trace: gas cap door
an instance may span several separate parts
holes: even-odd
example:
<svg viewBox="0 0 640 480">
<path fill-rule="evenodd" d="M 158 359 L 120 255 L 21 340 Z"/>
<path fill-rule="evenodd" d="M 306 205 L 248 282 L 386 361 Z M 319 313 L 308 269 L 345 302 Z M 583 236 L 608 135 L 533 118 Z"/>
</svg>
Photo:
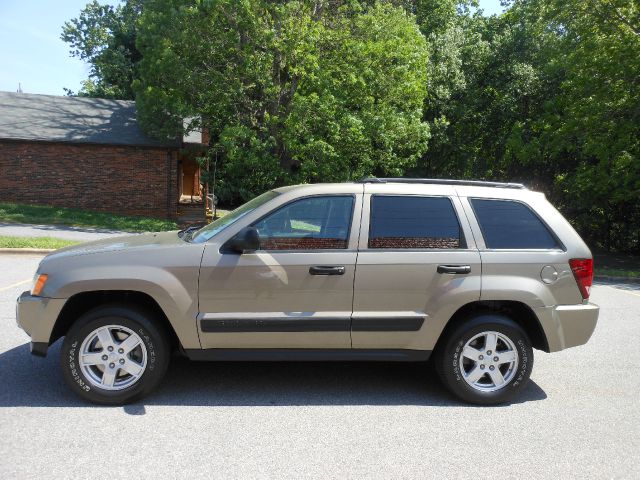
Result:
<svg viewBox="0 0 640 480">
<path fill-rule="evenodd" d="M 551 265 L 547 265 L 542 268 L 540 275 L 542 280 L 546 284 L 551 284 L 557 281 L 559 275 L 555 267 Z"/>
</svg>

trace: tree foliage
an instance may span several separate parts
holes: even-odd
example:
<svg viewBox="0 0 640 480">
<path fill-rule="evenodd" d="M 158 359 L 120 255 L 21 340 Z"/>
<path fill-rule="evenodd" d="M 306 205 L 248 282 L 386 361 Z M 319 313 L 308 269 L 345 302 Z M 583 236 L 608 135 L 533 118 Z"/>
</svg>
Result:
<svg viewBox="0 0 640 480">
<path fill-rule="evenodd" d="M 80 13 L 78 17 L 70 20 L 63 25 L 61 39 L 71 46 L 70 54 L 87 62 L 91 68 L 89 78 L 83 82 L 78 95 L 92 97 L 104 98 L 135 99 L 131 84 L 135 77 L 136 65 L 141 58 L 136 46 L 136 24 L 142 8 L 143 0 L 128 0 L 122 5 L 115 7 L 108 5 L 102 5 L 96 0 L 92 0 Z M 70 95 L 75 93 L 67 89 Z"/>
<path fill-rule="evenodd" d="M 91 63 L 92 75 L 80 94 L 129 98 L 135 94 L 143 124 L 157 136 L 173 136 L 184 131 L 183 119 L 191 119 L 187 129 L 206 126 L 211 133 L 211 155 L 220 161 L 216 190 L 226 202 L 237 202 L 273 186 L 294 182 L 341 181 L 368 175 L 404 175 L 521 181 L 546 193 L 594 247 L 637 252 L 640 247 L 640 8 L 635 0 L 516 0 L 504 3 L 506 12 L 489 18 L 476 11 L 476 0 L 129 0 L 119 7 L 104 7 L 93 1 L 78 18 L 65 24 L 63 37 L 73 47 L 72 53 Z"/>
<path fill-rule="evenodd" d="M 618 0 L 559 1 L 553 0 L 546 5 L 543 22 L 558 31 L 558 39 L 552 52 L 558 65 L 564 68 L 558 99 L 562 116 L 549 119 L 553 157 L 567 165 L 555 179 L 555 184 L 567 209 L 587 236 L 607 249 L 640 250 L 640 7 L 637 2 Z"/>
<path fill-rule="evenodd" d="M 180 129 L 182 118 L 196 118 L 208 128 L 213 143 L 223 160 L 218 191 L 227 202 L 249 198 L 265 188 L 284 183 L 344 180 L 370 174 L 401 175 L 427 149 L 428 129 L 422 118 L 422 104 L 427 88 L 427 44 L 412 17 L 401 8 L 388 4 L 374 3 L 307 1 L 275 2 L 259 0 L 218 0 L 195 2 L 181 1 L 148 1 L 141 19 L 138 45 L 143 55 L 140 80 L 135 83 L 141 113 L 146 124 L 159 134 L 166 135 Z"/>
<path fill-rule="evenodd" d="M 632 251 L 640 249 L 640 65 L 639 11 L 636 2 L 621 0 L 522 0 L 513 3 L 504 14 L 487 18 L 476 14 L 459 14 L 449 28 L 441 31 L 432 43 L 442 57 L 432 62 L 434 66 L 432 80 L 441 79 L 438 88 L 432 88 L 425 104 L 425 119 L 431 123 L 432 138 L 428 150 L 411 173 L 416 175 L 521 181 L 548 194 L 591 244 L 599 248 Z"/>
</svg>

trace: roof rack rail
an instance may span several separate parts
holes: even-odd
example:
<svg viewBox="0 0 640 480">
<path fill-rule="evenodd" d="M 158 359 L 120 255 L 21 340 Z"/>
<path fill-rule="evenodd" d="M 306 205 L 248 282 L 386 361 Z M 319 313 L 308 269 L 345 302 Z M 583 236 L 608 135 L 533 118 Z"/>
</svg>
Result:
<svg viewBox="0 0 640 480">
<path fill-rule="evenodd" d="M 526 189 L 525 185 L 518 183 L 509 183 L 488 181 L 470 180 L 440 179 L 414 178 L 385 178 L 367 177 L 356 182 L 359 183 L 396 183 L 419 184 L 436 184 L 447 185 L 470 186 L 492 187 L 499 188 L 522 189 Z"/>
</svg>

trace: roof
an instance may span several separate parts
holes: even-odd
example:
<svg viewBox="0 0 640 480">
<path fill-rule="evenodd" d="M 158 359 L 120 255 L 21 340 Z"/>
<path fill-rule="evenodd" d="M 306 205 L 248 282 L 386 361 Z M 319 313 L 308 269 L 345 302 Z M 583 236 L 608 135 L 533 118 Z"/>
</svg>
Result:
<svg viewBox="0 0 640 480">
<path fill-rule="evenodd" d="M 117 145 L 166 147 L 176 147 L 180 145 L 177 141 L 153 139 L 144 133 L 137 122 L 137 113 L 135 102 L 131 101 L 79 97 L 0 92 L 0 139 Z"/>
</svg>

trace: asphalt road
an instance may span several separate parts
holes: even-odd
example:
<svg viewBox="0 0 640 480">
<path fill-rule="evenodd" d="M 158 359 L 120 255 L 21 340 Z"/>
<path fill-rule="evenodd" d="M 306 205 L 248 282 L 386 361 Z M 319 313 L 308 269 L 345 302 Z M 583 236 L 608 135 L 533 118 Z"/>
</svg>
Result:
<svg viewBox="0 0 640 480">
<path fill-rule="evenodd" d="M 422 364 L 250 364 L 196 363 L 175 359 L 161 388 L 141 403 L 124 407 L 94 407 L 80 401 L 64 386 L 59 369 L 59 343 L 53 346 L 46 360 L 29 355 L 26 335 L 14 324 L 15 297 L 29 284 L 39 258 L 14 255 L 0 258 L 0 478 L 241 478 L 471 478 L 475 479 L 544 478 L 640 478 L 640 286 L 596 285 L 591 298 L 602 307 L 599 325 L 588 345 L 553 354 L 536 352 L 532 381 L 518 402 L 500 407 L 473 407 L 452 400 Z"/>
</svg>

